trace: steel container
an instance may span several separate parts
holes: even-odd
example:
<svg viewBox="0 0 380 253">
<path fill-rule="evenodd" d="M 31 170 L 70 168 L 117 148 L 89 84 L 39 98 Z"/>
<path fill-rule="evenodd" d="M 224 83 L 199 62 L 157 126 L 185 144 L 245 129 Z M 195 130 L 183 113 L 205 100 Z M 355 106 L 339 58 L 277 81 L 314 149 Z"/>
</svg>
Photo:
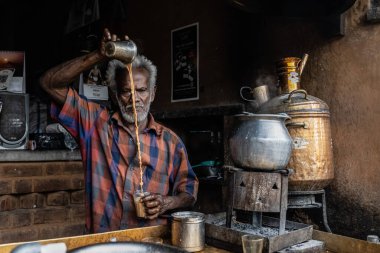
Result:
<svg viewBox="0 0 380 253">
<path fill-rule="evenodd" d="M 172 214 L 171 234 L 172 244 L 173 245 L 186 250 L 190 252 L 200 251 L 204 249 L 205 243 L 205 216 L 203 213 L 187 211 L 181 212 L 176 212 Z"/>
<path fill-rule="evenodd" d="M 261 106 L 259 112 L 262 113 L 287 113 L 291 118 L 286 123 L 287 128 L 293 140 L 293 151 L 287 166 L 295 171 L 289 176 L 289 190 L 298 191 L 307 191 L 320 190 L 324 188 L 333 180 L 334 176 L 333 157 L 329 107 L 325 102 L 318 98 L 308 95 L 306 90 L 295 90 L 288 94 L 277 96 Z"/>
<path fill-rule="evenodd" d="M 285 168 L 287 166 L 292 150 L 292 140 L 285 126 L 285 120 L 290 118 L 285 114 L 253 114 L 248 114 L 234 115 L 235 122 L 229 140 L 229 145 L 231 158 L 236 166 L 249 169 L 262 169 L 266 170 L 281 169 Z"/>
</svg>

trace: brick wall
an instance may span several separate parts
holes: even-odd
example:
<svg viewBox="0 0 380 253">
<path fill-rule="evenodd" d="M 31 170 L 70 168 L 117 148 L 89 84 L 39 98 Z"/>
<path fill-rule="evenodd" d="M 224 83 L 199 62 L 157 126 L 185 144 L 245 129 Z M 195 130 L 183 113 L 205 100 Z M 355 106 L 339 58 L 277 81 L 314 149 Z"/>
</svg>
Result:
<svg viewBox="0 0 380 253">
<path fill-rule="evenodd" d="M 36 240 L 78 235 L 83 234 L 85 213 L 84 204 L 84 172 L 81 161 L 66 161 L 62 162 L 22 162 L 0 163 L 0 243 L 4 243 Z"/>
</svg>

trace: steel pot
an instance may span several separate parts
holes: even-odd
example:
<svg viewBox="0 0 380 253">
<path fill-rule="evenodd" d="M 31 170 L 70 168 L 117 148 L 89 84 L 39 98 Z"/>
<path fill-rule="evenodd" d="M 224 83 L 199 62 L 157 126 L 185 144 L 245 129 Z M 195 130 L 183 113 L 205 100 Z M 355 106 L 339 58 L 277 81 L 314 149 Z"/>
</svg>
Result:
<svg viewBox="0 0 380 253">
<path fill-rule="evenodd" d="M 172 245 L 173 245 L 191 252 L 199 251 L 203 250 L 205 243 L 205 217 L 203 213 L 187 211 L 181 212 L 176 212 L 172 214 L 171 235 L 172 233 Z"/>
<path fill-rule="evenodd" d="M 284 123 L 286 119 L 289 119 L 289 116 L 285 114 L 241 114 L 234 117 L 235 121 L 235 125 L 229 138 L 229 144 L 231 157 L 235 165 L 241 167 L 246 168 L 272 170 L 275 169 L 282 169 L 287 166 L 292 150 L 292 140 Z"/>
<path fill-rule="evenodd" d="M 319 190 L 324 188 L 331 182 L 334 177 L 332 145 L 329 107 L 325 102 L 318 98 L 308 95 L 306 91 L 300 89 L 276 97 L 261 106 L 259 112 L 262 113 L 286 113 L 292 118 L 285 123 L 293 140 L 293 151 L 289 161 L 288 167 L 293 169 L 294 173 L 289 178 L 289 189 L 303 191 Z"/>
</svg>

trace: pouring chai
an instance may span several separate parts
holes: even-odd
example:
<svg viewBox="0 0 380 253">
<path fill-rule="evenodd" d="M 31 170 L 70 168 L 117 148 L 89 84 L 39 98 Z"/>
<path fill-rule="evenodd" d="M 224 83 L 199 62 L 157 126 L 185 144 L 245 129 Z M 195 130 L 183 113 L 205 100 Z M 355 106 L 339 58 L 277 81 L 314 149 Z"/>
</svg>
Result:
<svg viewBox="0 0 380 253">
<path fill-rule="evenodd" d="M 138 217 L 145 218 L 146 216 L 144 204 L 140 201 L 142 197 L 143 197 L 149 194 L 149 193 L 143 191 L 143 174 L 142 163 L 141 152 L 139 136 L 139 130 L 137 116 L 135 97 L 135 87 L 133 78 L 132 63 L 128 63 L 130 64 L 126 64 L 129 73 L 129 77 L 131 82 L 131 87 L 132 105 L 134 117 L 135 131 L 137 147 L 138 159 L 139 163 L 140 175 L 140 184 L 139 182 L 140 189 L 135 192 L 134 196 L 134 200 L 136 211 L 137 218 Z"/>
</svg>

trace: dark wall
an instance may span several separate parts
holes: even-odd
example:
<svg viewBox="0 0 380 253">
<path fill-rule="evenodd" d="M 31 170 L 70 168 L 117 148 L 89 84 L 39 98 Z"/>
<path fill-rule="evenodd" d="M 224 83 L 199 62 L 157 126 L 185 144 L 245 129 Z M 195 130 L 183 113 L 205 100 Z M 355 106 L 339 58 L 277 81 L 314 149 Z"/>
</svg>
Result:
<svg viewBox="0 0 380 253">
<path fill-rule="evenodd" d="M 30 1 L 16 0 L 12 1 L 0 0 L 0 7 L 2 11 L 0 17 L 0 27 L 1 31 L 0 50 L 11 51 L 25 51 L 26 63 L 26 78 L 27 92 L 30 93 L 40 92 L 37 83 L 38 77 L 45 69 L 48 65 L 61 61 L 65 52 L 63 51 L 64 45 L 63 46 L 64 27 L 67 17 L 67 10 L 70 5 L 70 1 L 54 1 L 42 0 Z"/>
<path fill-rule="evenodd" d="M 257 39 L 260 35 L 255 28 L 261 21 L 253 16 L 239 11 L 231 6 L 225 1 L 212 0 L 208 1 L 166 1 L 164 5 L 161 1 L 146 1 L 129 1 L 127 6 L 128 16 L 127 22 L 123 25 L 124 31 L 128 33 L 130 37 L 139 43 L 141 51 L 149 57 L 158 67 L 158 92 L 152 109 L 160 111 L 169 110 L 175 110 L 197 106 L 206 106 L 241 102 L 239 95 L 239 89 L 242 84 L 248 84 L 255 69 L 255 60 L 257 53 Z M 181 102 L 173 104 L 170 102 L 171 94 L 171 30 L 191 24 L 199 22 L 199 69 L 200 91 L 199 100 L 191 102 Z"/>
<path fill-rule="evenodd" d="M 376 130 L 379 124 L 378 105 L 379 88 L 375 87 L 379 78 L 378 67 L 379 63 L 378 44 L 380 34 L 377 23 L 370 25 L 364 21 L 368 7 L 368 1 L 357 1 L 342 19 L 346 21 L 346 35 L 342 37 L 326 37 L 323 32 L 333 27 L 317 19 L 308 17 L 298 18 L 261 16 L 236 10 L 223 1 L 179 1 L 155 2 L 143 0 L 128 2 L 128 20 L 123 26 L 133 39 L 141 42 L 143 50 L 159 67 L 158 91 L 154 105 L 155 110 L 178 110 L 187 108 L 240 102 L 238 91 L 242 84 L 251 84 L 257 70 L 261 68 L 271 69 L 275 61 L 285 56 L 294 56 L 301 57 L 303 53 L 309 53 L 310 57 L 305 69 L 301 85 L 312 95 L 324 100 L 330 107 L 335 170 L 335 178 L 328 189 L 328 216 L 331 228 L 334 233 L 365 239 L 366 234 L 379 234 L 379 195 L 378 186 L 380 182 L 378 177 L 380 136 Z M 201 91 L 199 101 L 174 103 L 170 103 L 170 30 L 199 21 L 200 47 L 200 83 Z"/>
<path fill-rule="evenodd" d="M 0 50 L 11 51 L 25 51 L 26 63 L 26 79 L 27 93 L 35 95 L 48 102 L 48 98 L 39 87 L 38 80 L 41 74 L 50 68 L 64 61 L 81 55 L 83 50 L 92 50 L 97 48 L 102 31 L 105 26 L 113 26 L 125 20 L 126 15 L 125 6 L 125 1 L 121 0 L 99 0 L 99 10 L 100 18 L 94 21 L 70 31 L 66 30 L 68 22 L 69 12 L 75 9 L 77 3 L 87 1 L 67 0 L 36 0 L 32 1 L 26 0 L 0 0 L 0 8 L 2 12 L 0 16 L 0 27 L 1 31 L 0 42 Z M 76 11 L 78 18 L 86 14 Z"/>
</svg>

